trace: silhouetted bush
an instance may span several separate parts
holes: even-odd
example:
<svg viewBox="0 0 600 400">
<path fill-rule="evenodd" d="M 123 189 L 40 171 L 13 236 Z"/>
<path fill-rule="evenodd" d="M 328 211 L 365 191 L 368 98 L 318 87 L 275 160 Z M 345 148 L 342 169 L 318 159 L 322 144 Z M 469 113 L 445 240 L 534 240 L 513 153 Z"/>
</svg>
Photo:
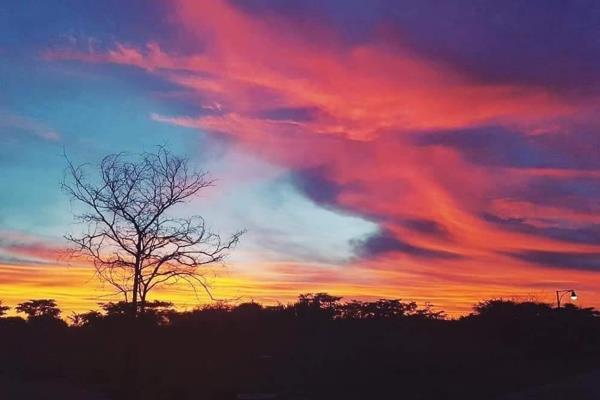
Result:
<svg viewBox="0 0 600 400">
<path fill-rule="evenodd" d="M 54 299 L 38 299 L 36 300 L 31 300 L 18 304 L 16 308 L 17 312 L 26 314 L 29 321 L 30 320 L 43 318 L 48 319 L 56 319 L 60 317 L 61 312 L 56 303 Z"/>
<path fill-rule="evenodd" d="M 0 301 L 0 317 L 4 316 L 9 309 L 10 311 L 10 307 L 8 306 L 3 305 L 2 301 Z"/>
</svg>

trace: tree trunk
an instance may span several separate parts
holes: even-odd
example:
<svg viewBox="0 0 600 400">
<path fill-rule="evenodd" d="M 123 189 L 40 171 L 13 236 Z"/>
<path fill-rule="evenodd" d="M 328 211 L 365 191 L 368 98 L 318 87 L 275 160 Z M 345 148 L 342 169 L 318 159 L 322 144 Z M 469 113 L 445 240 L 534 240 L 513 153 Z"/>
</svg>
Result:
<svg viewBox="0 0 600 400">
<path fill-rule="evenodd" d="M 139 259 L 136 259 L 134 275 L 133 289 L 132 298 L 132 302 L 131 304 L 132 308 L 131 313 L 133 318 L 136 319 L 138 316 L 138 294 L 140 281 L 139 277 L 140 263 Z"/>
<path fill-rule="evenodd" d="M 145 290 L 141 295 L 139 304 L 140 304 L 139 310 L 140 316 L 143 316 L 145 312 L 146 300 L 146 295 Z"/>
</svg>

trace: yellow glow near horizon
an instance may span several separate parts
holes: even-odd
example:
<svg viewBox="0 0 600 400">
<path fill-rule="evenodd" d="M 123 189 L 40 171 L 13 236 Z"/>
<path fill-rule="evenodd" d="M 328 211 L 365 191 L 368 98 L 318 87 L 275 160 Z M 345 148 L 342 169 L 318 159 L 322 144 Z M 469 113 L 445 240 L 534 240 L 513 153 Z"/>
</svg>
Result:
<svg viewBox="0 0 600 400">
<path fill-rule="evenodd" d="M 227 301 L 233 304 L 253 300 L 264 304 L 291 303 L 302 293 L 326 292 L 349 299 L 371 300 L 381 298 L 399 298 L 405 301 L 415 301 L 421 305 L 432 303 L 436 310 L 443 310 L 450 316 L 467 314 L 478 301 L 493 298 L 532 299 L 552 303 L 553 290 L 548 289 L 533 290 L 516 286 L 513 281 L 474 285 L 467 283 L 430 280 L 427 284 L 413 279 L 413 284 L 400 285 L 400 281 L 411 282 L 411 274 L 381 271 L 381 276 L 368 271 L 369 281 L 358 271 L 349 269 L 347 274 L 354 277 L 345 281 L 337 280 L 315 280 L 302 274 L 287 276 L 287 280 L 279 274 L 245 275 L 234 269 L 230 269 L 210 280 L 212 294 L 215 299 Z M 51 298 L 56 300 L 62 311 L 63 318 L 67 318 L 72 312 L 83 312 L 99 308 L 98 303 L 122 300 L 119 296 L 113 294 L 108 287 L 94 278 L 92 267 L 70 267 L 62 265 L 18 266 L 0 264 L 0 301 L 13 308 L 8 315 L 15 315 L 14 307 L 19 303 L 30 299 Z M 202 289 L 196 292 L 187 285 L 173 285 L 158 288 L 150 298 L 173 302 L 178 310 L 189 310 L 212 301 Z M 580 306 L 597 304 L 599 299 L 594 285 L 578 289 Z M 587 278 L 580 273 L 575 277 L 582 282 Z M 528 277 L 521 269 L 521 279 L 527 281 Z M 540 271 L 531 271 L 531 276 L 536 276 Z M 552 282 L 552 274 L 548 274 L 548 282 Z"/>
</svg>

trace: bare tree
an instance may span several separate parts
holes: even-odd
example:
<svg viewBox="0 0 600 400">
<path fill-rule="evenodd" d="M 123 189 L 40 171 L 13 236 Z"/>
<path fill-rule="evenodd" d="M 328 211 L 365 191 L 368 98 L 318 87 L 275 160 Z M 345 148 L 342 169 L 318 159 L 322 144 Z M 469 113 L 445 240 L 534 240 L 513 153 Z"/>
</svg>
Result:
<svg viewBox="0 0 600 400">
<path fill-rule="evenodd" d="M 62 184 L 63 190 L 79 203 L 83 204 L 85 211 L 76 215 L 76 219 L 85 224 L 87 230 L 79 236 L 67 235 L 66 239 L 74 245 L 73 250 L 77 254 L 91 259 L 100 278 L 114 287 L 130 305 L 134 316 L 144 312 L 147 296 L 156 286 L 184 281 L 196 288 L 201 287 L 208 291 L 204 274 L 206 265 L 221 262 L 244 232 L 240 231 L 225 240 L 207 229 L 203 218 L 199 216 L 183 218 L 172 215 L 174 207 L 189 200 L 200 191 L 214 185 L 205 172 L 198 172 L 190 169 L 188 159 L 175 156 L 165 148 L 161 147 L 154 153 L 143 153 L 133 159 L 124 154 L 114 154 L 106 156 L 99 165 L 97 179 L 92 180 L 86 173 L 86 165 L 76 166 L 67 158 L 67 168 Z"/>
</svg>

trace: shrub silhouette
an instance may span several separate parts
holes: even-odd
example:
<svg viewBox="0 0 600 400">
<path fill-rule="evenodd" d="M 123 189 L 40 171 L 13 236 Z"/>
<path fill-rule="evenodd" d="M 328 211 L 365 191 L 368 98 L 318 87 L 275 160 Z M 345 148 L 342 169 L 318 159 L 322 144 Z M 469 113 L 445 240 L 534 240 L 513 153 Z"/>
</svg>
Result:
<svg viewBox="0 0 600 400">
<path fill-rule="evenodd" d="M 89 311 L 84 313 L 73 313 L 69 318 L 72 326 L 77 327 L 82 327 L 97 323 L 103 318 L 103 314 L 99 312 L 94 310 Z"/>
<path fill-rule="evenodd" d="M 58 319 L 61 313 L 60 309 L 57 306 L 55 300 L 51 299 L 38 299 L 36 300 L 31 300 L 18 304 L 16 308 L 17 312 L 26 314 L 28 319 L 28 320 L 41 319 Z"/>
<path fill-rule="evenodd" d="M 10 307 L 8 306 L 3 305 L 3 303 L 4 302 L 0 301 L 0 317 L 4 316 L 9 309 L 10 311 Z"/>
</svg>

